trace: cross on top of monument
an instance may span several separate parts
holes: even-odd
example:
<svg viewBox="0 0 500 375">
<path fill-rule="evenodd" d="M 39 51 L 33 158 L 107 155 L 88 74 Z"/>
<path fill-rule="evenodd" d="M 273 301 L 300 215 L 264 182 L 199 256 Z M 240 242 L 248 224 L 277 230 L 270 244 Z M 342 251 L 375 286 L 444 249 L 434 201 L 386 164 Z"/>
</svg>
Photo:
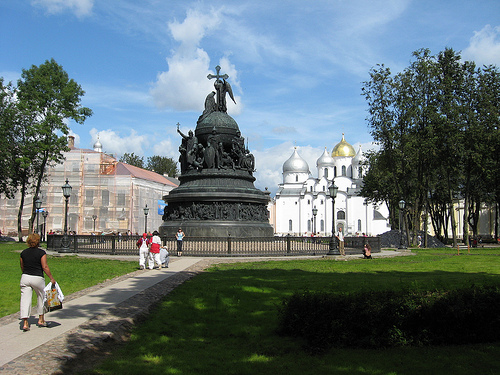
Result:
<svg viewBox="0 0 500 375">
<path fill-rule="evenodd" d="M 220 78 L 224 79 L 224 80 L 229 78 L 230 77 L 226 74 L 220 75 L 220 72 L 221 68 L 218 64 L 215 69 L 216 69 L 217 74 L 216 75 L 210 74 L 209 73 L 207 77 L 209 80 L 215 78 L 218 80 L 216 81 L 220 81 Z"/>
<path fill-rule="evenodd" d="M 225 98 L 227 93 L 236 105 L 231 86 L 226 80 L 230 77 L 226 74 L 220 75 L 221 66 L 217 65 L 215 69 L 216 69 L 216 75 L 208 74 L 207 77 L 209 80 L 215 78 L 214 86 L 217 92 L 216 103 L 213 97 L 215 92 L 211 93 L 207 98 L 205 104 L 205 110 L 203 115 L 206 115 L 214 111 L 224 112 L 225 114 L 227 111 L 226 100 Z"/>
</svg>

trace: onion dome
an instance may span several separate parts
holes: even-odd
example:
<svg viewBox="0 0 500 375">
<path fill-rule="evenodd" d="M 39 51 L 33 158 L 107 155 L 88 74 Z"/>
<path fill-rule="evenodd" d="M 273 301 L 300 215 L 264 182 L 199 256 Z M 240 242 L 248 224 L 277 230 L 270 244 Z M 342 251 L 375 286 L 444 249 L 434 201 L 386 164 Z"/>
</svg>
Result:
<svg viewBox="0 0 500 375">
<path fill-rule="evenodd" d="M 345 141 L 344 134 L 342 134 L 342 140 L 333 148 L 331 156 L 334 157 L 353 157 L 357 154 L 356 153 L 354 149 L 350 144 Z"/>
<path fill-rule="evenodd" d="M 302 173 L 310 173 L 309 171 L 309 167 L 306 161 L 297 153 L 297 149 L 295 147 L 294 152 L 290 158 L 283 164 L 283 173 L 291 172 Z"/>
<path fill-rule="evenodd" d="M 352 163 L 355 164 L 359 164 L 363 159 L 363 155 L 361 147 L 361 145 L 360 144 L 358 151 L 355 156 L 352 160 Z"/>
<path fill-rule="evenodd" d="M 333 167 L 335 162 L 334 160 L 328 152 L 326 148 L 326 146 L 324 152 L 321 157 L 317 160 L 316 165 L 318 168 L 323 167 Z"/>
<path fill-rule="evenodd" d="M 102 145 L 100 141 L 99 140 L 99 136 L 98 136 L 96 141 L 93 146 L 93 150 L 97 152 L 102 152 Z"/>
</svg>

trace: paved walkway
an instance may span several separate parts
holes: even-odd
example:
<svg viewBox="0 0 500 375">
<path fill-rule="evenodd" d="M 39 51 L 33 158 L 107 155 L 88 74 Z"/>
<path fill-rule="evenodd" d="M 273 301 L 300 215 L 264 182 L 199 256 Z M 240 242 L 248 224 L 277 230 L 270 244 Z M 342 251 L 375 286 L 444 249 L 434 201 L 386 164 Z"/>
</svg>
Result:
<svg viewBox="0 0 500 375">
<path fill-rule="evenodd" d="M 81 353 L 96 347 L 103 341 L 114 340 L 116 335 L 124 335 L 141 315 L 147 314 L 151 306 L 179 284 L 214 262 L 257 261 L 263 258 L 216 258 L 180 257 L 173 258 L 168 268 L 138 271 L 93 288 L 93 291 L 81 293 L 63 304 L 63 309 L 46 314 L 46 320 L 49 324 L 49 328 L 40 328 L 36 326 L 37 317 L 30 317 L 31 331 L 22 332 L 22 323 L 17 314 L 0 319 L 0 373 L 13 374 L 65 373 L 65 365 Z M 374 258 L 387 256 L 410 255 L 395 251 L 383 251 L 374 254 Z M 113 259 L 137 260 L 133 257 L 113 257 Z M 359 258 L 359 255 L 348 255 L 339 259 Z M 298 259 L 295 257 L 286 257 L 285 260 Z M 277 258 L 264 258 L 270 261 Z"/>
</svg>

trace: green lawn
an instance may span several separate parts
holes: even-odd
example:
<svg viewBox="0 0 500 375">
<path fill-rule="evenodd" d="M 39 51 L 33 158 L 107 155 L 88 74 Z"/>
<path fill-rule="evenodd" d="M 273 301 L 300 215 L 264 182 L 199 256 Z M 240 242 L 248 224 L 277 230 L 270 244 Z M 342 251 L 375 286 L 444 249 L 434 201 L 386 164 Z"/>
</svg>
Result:
<svg viewBox="0 0 500 375">
<path fill-rule="evenodd" d="M 457 256 L 453 250 L 434 250 L 419 250 L 417 255 L 411 256 L 369 260 L 337 261 L 330 259 L 278 261 L 226 264 L 218 265 L 188 281 L 170 294 L 142 325 L 137 326 L 128 343 L 91 373 L 98 374 L 268 374 L 276 375 L 319 374 L 500 374 L 500 341 L 494 344 L 442 347 L 402 348 L 380 350 L 334 349 L 322 354 L 310 355 L 303 350 L 302 343 L 289 338 L 276 335 L 277 308 L 282 298 L 300 290 L 327 290 L 338 292 L 408 288 L 418 288 L 424 290 L 457 288 L 474 284 L 500 284 L 500 251 L 495 249 L 474 249 L 470 255 Z"/>
<path fill-rule="evenodd" d="M 75 256 L 67 256 L 61 257 L 48 255 L 48 264 L 55 279 L 59 283 L 64 294 L 68 295 L 75 292 L 97 284 L 111 278 L 137 270 L 137 262 L 129 262 L 83 258 Z M 1 242 L 0 247 L 0 284 L 3 292 L 0 301 L 0 316 L 5 316 L 19 311 L 20 289 L 19 284 L 21 275 L 20 262 L 20 251 L 27 247 L 26 243 L 8 242 Z M 45 278 L 47 283 L 50 281 L 46 276 Z"/>
</svg>

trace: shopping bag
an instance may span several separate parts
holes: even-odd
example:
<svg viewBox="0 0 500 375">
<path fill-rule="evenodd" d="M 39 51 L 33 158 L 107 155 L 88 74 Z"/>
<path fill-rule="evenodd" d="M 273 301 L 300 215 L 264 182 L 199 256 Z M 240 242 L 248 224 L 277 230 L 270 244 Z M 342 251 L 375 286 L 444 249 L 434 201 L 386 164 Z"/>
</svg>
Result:
<svg viewBox="0 0 500 375">
<path fill-rule="evenodd" d="M 62 302 L 59 298 L 58 292 L 56 288 L 54 287 L 53 287 L 48 290 L 45 291 L 46 294 L 45 309 L 48 312 L 57 310 L 62 309 Z"/>
</svg>

